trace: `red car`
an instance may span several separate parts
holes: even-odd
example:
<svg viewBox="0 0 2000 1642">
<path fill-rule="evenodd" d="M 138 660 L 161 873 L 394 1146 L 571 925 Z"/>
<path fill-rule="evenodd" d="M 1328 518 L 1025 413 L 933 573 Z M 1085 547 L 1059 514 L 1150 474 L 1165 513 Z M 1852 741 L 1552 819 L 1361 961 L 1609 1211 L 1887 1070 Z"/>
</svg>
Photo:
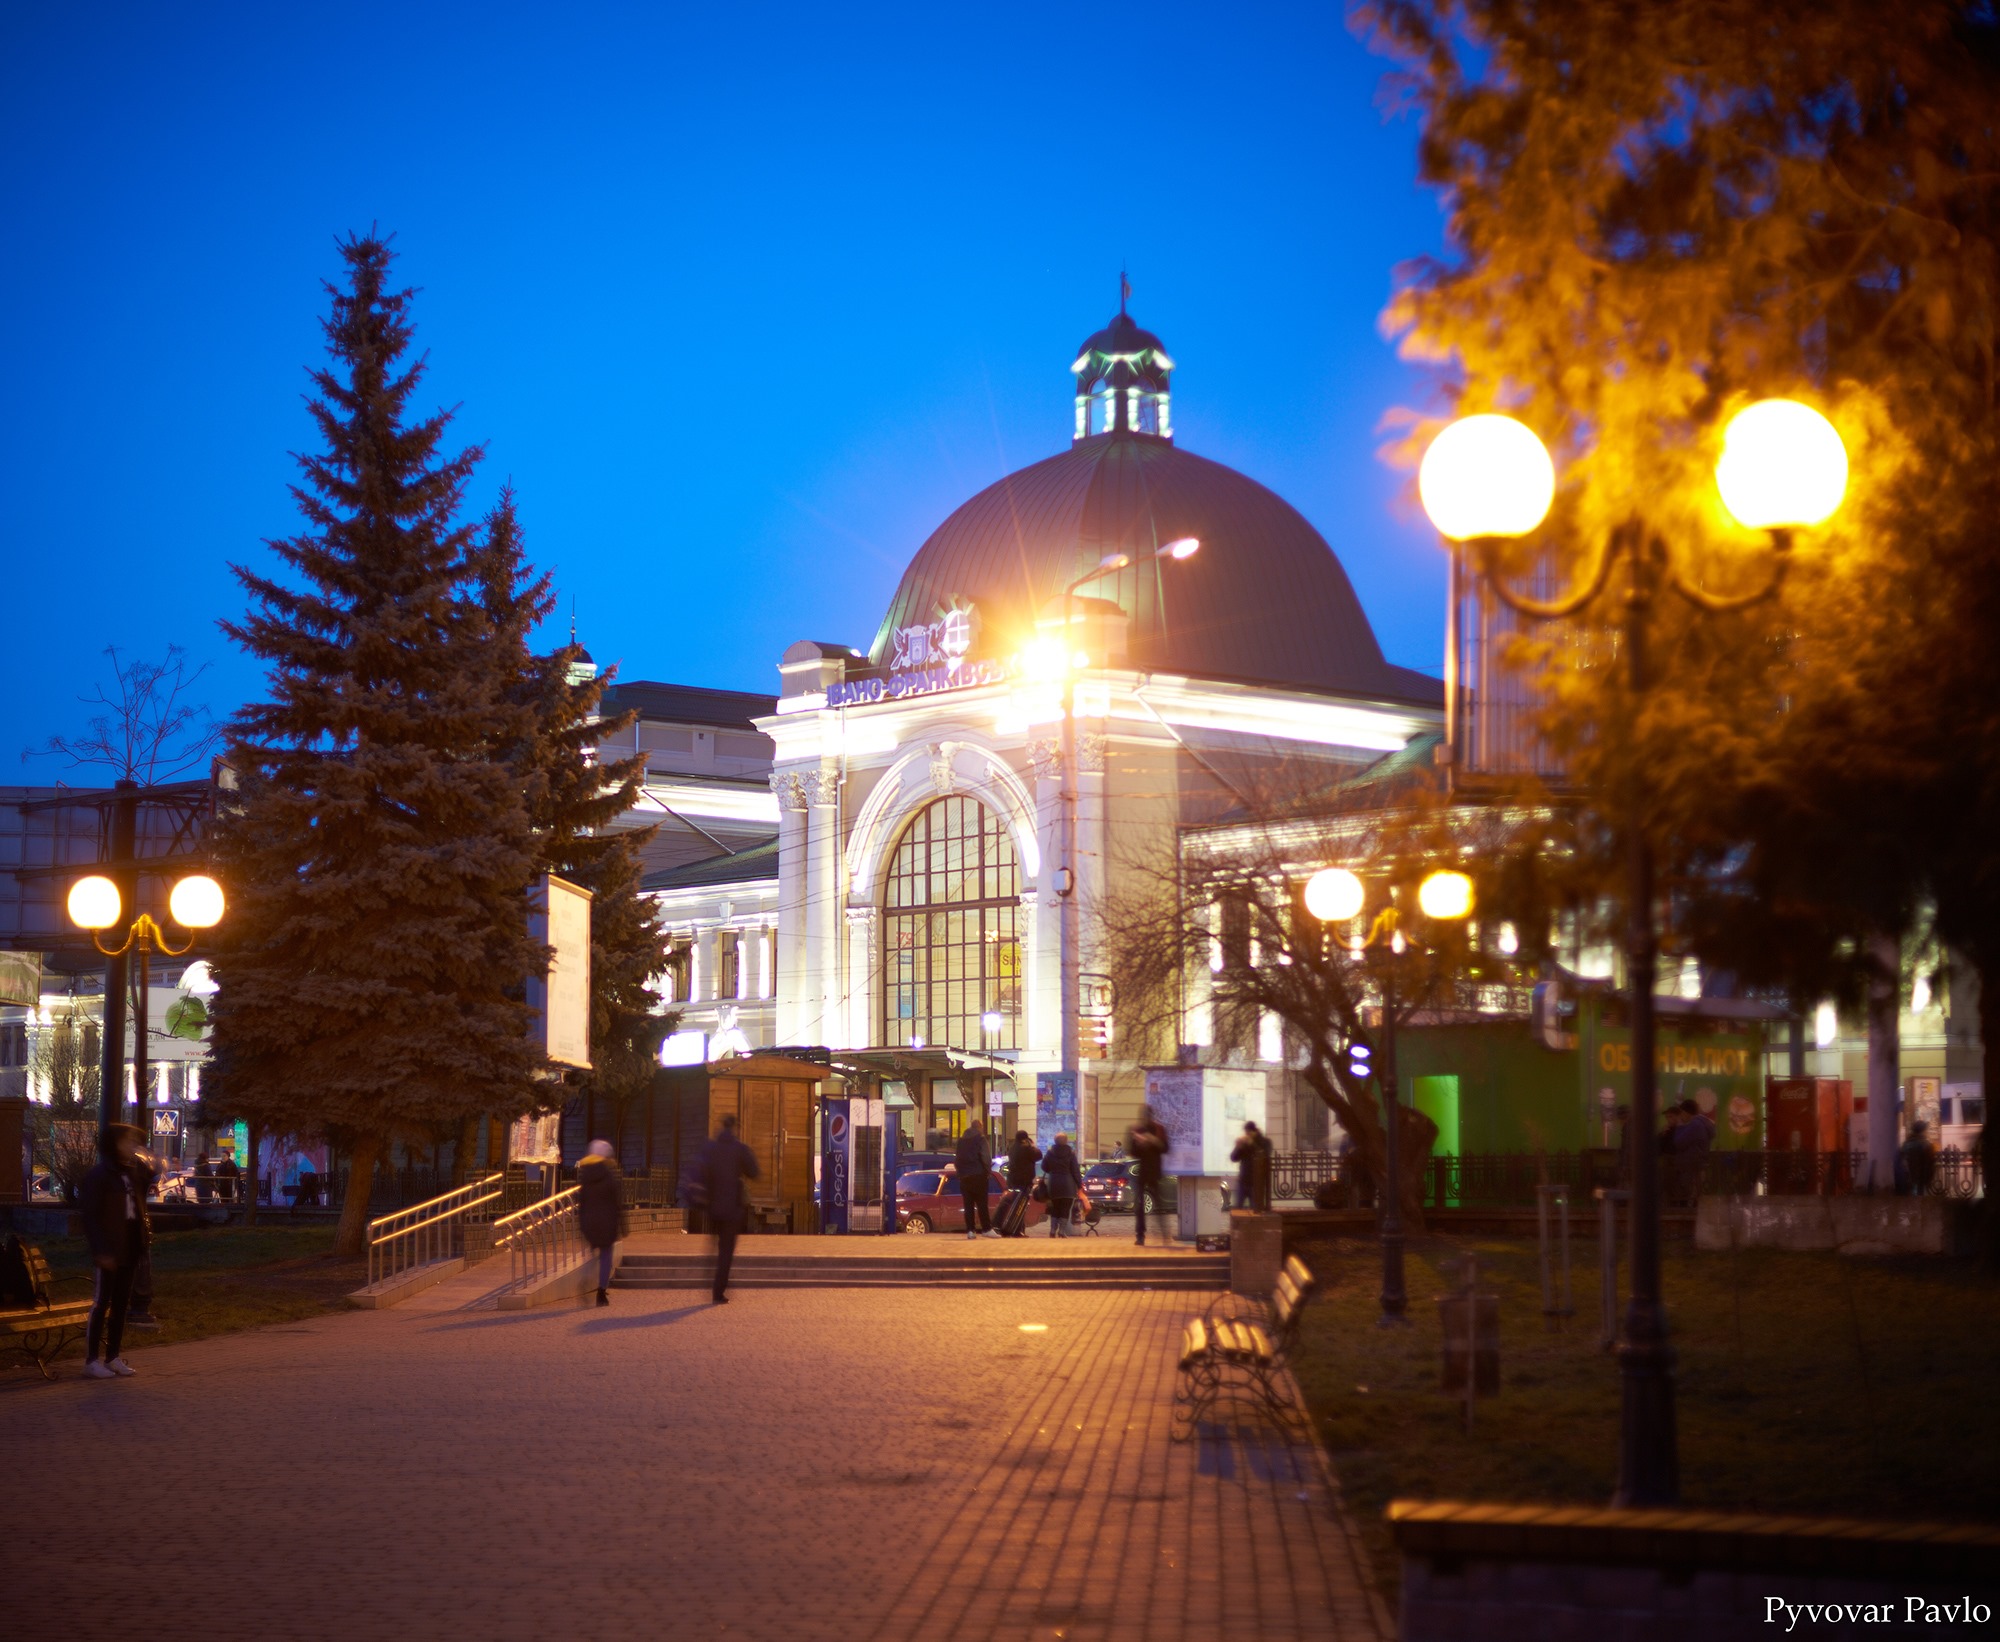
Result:
<svg viewBox="0 0 2000 1642">
<path fill-rule="evenodd" d="M 905 1233 L 964 1232 L 965 1226 L 963 1203 L 957 1176 L 933 1168 L 908 1172 L 899 1178 L 896 1191 L 898 1226 Z M 1006 1189 L 1001 1177 L 996 1173 L 989 1177 L 989 1212 L 997 1206 Z M 1046 1219 L 1046 1204 L 1029 1199 L 1026 1227 L 1033 1227 Z"/>
</svg>

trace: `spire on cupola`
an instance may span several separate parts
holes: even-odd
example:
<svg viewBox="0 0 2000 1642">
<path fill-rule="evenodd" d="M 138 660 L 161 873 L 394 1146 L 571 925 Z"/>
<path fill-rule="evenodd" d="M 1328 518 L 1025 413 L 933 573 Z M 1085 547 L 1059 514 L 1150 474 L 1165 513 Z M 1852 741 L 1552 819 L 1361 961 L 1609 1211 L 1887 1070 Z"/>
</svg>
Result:
<svg viewBox="0 0 2000 1642">
<path fill-rule="evenodd" d="M 1142 435 L 1171 440 L 1169 377 L 1175 366 L 1157 337 L 1136 325 L 1125 309 L 1131 287 L 1121 271 L 1121 308 L 1108 326 L 1084 341 L 1070 369 L 1076 380 L 1074 437 L 1077 441 L 1101 435 Z"/>
</svg>

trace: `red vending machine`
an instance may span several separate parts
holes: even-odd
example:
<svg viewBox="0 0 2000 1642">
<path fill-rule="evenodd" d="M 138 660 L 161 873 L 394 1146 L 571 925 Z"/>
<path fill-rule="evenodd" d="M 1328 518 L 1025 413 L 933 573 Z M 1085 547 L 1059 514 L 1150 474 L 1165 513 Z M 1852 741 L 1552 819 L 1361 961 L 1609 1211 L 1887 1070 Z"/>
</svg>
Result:
<svg viewBox="0 0 2000 1642">
<path fill-rule="evenodd" d="M 1826 1192 L 1846 1189 L 1849 1121 L 1852 1107 L 1852 1086 L 1848 1080 L 1827 1078 L 1773 1078 L 1767 1080 L 1766 1145 L 1771 1154 L 1767 1188 L 1772 1194 Z"/>
</svg>

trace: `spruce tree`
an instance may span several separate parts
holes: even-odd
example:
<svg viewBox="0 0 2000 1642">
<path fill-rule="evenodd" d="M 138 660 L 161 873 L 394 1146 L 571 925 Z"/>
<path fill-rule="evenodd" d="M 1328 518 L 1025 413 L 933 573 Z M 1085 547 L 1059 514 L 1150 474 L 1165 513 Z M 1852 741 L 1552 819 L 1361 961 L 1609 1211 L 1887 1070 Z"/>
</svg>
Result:
<svg viewBox="0 0 2000 1642">
<path fill-rule="evenodd" d="M 345 288 L 329 287 L 328 365 L 313 372 L 310 406 L 324 449 L 299 458 L 304 480 L 292 490 L 307 530 L 271 544 L 279 575 L 233 566 L 250 608 L 223 631 L 268 666 L 269 699 L 245 706 L 231 723 L 230 758 L 238 786 L 218 831 L 232 898 L 226 949 L 218 957 L 214 1045 L 225 1100 L 298 1134 L 325 1134 L 353 1159 L 337 1247 L 359 1253 L 375 1163 L 394 1139 L 432 1143 L 470 1112 L 527 1110 L 542 1062 L 530 1046 L 522 980 L 546 958 L 526 934 L 525 895 L 538 863 L 529 810 L 508 753 L 526 737 L 526 709 L 505 693 L 476 562 L 481 533 L 458 515 L 481 450 L 442 451 L 450 413 L 411 416 L 425 364 L 412 358 L 411 292 L 390 289 L 391 248 L 374 235 L 344 241 Z"/>
<path fill-rule="evenodd" d="M 553 606 L 548 576 L 534 572 L 526 561 L 513 493 L 506 488 L 488 520 L 477 567 L 496 652 L 513 671 L 508 693 L 529 712 L 527 732 L 512 756 L 535 831 L 540 867 L 592 892 L 591 1070 L 582 1083 L 620 1115 L 651 1087 L 657 1049 L 676 1017 L 659 1013 L 651 983 L 666 968 L 665 940 L 654 904 L 641 894 L 642 850 L 655 829 L 614 826 L 638 801 L 645 771 L 643 752 L 607 762 L 599 756 L 601 742 L 629 734 L 637 712 L 601 717 L 602 701 L 616 669 L 593 676 L 577 667 L 584 654 L 575 641 L 546 655 L 533 654 L 528 639 Z"/>
</svg>

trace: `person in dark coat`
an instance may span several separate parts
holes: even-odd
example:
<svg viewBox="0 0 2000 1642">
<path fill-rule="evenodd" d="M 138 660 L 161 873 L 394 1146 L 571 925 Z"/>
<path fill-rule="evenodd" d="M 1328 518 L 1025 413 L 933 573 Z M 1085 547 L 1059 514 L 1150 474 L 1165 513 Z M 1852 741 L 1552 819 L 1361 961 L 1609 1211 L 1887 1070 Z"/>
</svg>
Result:
<svg viewBox="0 0 2000 1642">
<path fill-rule="evenodd" d="M 242 1171 L 232 1155 L 224 1157 L 215 1170 L 219 1198 L 225 1202 L 234 1202 L 237 1197 Z"/>
<path fill-rule="evenodd" d="M 1074 1203 L 1081 1192 L 1082 1176 L 1080 1162 L 1066 1135 L 1058 1133 L 1043 1159 L 1043 1172 L 1047 1185 L 1052 1237 L 1069 1237 Z"/>
<path fill-rule="evenodd" d="M 609 1306 L 608 1289 L 613 1267 L 615 1247 L 625 1232 L 625 1213 L 622 1198 L 622 1176 L 610 1142 L 602 1139 L 593 1140 L 576 1168 L 579 1193 L 579 1227 L 586 1242 L 598 1252 L 597 1305 Z"/>
<path fill-rule="evenodd" d="M 135 1372 L 122 1356 L 122 1341 L 135 1280 L 148 1247 L 149 1235 L 144 1212 L 144 1190 L 135 1161 L 142 1136 L 136 1127 L 120 1123 L 106 1126 L 98 1140 L 99 1160 L 86 1174 L 79 1190 L 79 1215 L 96 1271 L 96 1287 L 87 1325 L 85 1377 L 100 1379 L 129 1376 Z"/>
<path fill-rule="evenodd" d="M 1255 1122 L 1246 1122 L 1241 1137 L 1232 1151 L 1231 1159 L 1238 1167 L 1235 1206 L 1240 1209 L 1269 1210 L 1270 1204 L 1272 1149 L 1269 1141 Z"/>
<path fill-rule="evenodd" d="M 1034 1145 L 1026 1131 L 1018 1131 L 1008 1154 L 1006 1176 L 1007 1188 L 1012 1191 L 1027 1192 L 1033 1187 L 1036 1172 L 1035 1165 L 1043 1159 L 1043 1152 Z"/>
<path fill-rule="evenodd" d="M 1918 1120 L 1912 1123 L 1909 1135 L 1901 1149 L 1901 1155 L 1908 1192 L 1920 1196 L 1929 1192 L 1936 1176 L 1937 1149 L 1929 1137 L 1928 1121 Z"/>
<path fill-rule="evenodd" d="M 955 1156 L 956 1175 L 960 1185 L 967 1239 L 983 1235 L 997 1237 L 990 1218 L 989 1193 L 992 1158 L 982 1122 L 974 1118 L 958 1141 Z"/>
<path fill-rule="evenodd" d="M 146 1205 L 163 1171 L 160 1161 L 142 1147 L 134 1152 L 131 1166 L 138 1200 L 140 1220 L 146 1225 L 147 1239 L 134 1276 L 125 1325 L 127 1330 L 156 1331 L 162 1326 L 153 1311 L 154 1287 L 150 1248 L 150 1226 Z"/>
<path fill-rule="evenodd" d="M 1162 1236 L 1170 1244 L 1172 1239 L 1165 1226 L 1167 1212 L 1163 1184 L 1163 1162 L 1170 1145 L 1169 1133 L 1156 1119 L 1150 1105 L 1141 1105 L 1136 1123 L 1128 1132 L 1125 1146 L 1137 1164 L 1135 1212 L 1136 1216 L 1136 1241 L 1139 1246 L 1145 1245 L 1149 1202 L 1155 1205 L 1162 1223 Z"/>
<path fill-rule="evenodd" d="M 204 1205 L 211 1201 L 214 1189 L 213 1184 L 214 1167 L 205 1151 L 198 1154 L 193 1170 L 197 1202 Z"/>
<path fill-rule="evenodd" d="M 695 1168 L 695 1183 L 705 1202 L 708 1222 L 717 1239 L 717 1259 L 712 1294 L 714 1304 L 727 1303 L 727 1284 L 737 1241 L 746 1223 L 748 1204 L 742 1182 L 759 1178 L 759 1166 L 753 1151 L 738 1138 L 736 1115 L 725 1115 L 715 1137 L 705 1146 Z"/>
</svg>

